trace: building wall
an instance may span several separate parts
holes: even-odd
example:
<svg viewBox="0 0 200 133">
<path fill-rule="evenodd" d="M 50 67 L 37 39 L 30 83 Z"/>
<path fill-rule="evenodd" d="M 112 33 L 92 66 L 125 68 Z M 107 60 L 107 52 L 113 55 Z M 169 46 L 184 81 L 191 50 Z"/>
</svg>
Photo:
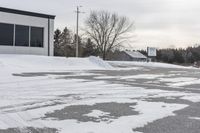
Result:
<svg viewBox="0 0 200 133">
<path fill-rule="evenodd" d="M 54 56 L 54 20 L 52 19 L 50 19 L 50 32 L 49 30 L 50 36 L 49 35 L 50 38 L 50 56 Z"/>
<path fill-rule="evenodd" d="M 48 34 L 49 32 L 50 34 L 50 39 L 49 37 L 50 45 L 49 53 L 52 57 L 53 55 L 53 42 L 54 24 L 54 20 L 52 19 L 49 20 L 46 18 L 36 17 L 23 15 L 15 14 L 10 13 L 0 12 L 0 23 L 16 24 L 21 25 L 29 26 L 42 27 L 44 28 L 44 47 L 40 48 L 41 47 L 30 47 L 12 46 L 4 46 L 0 45 L 0 54 L 25 54 L 42 55 L 48 55 Z M 48 21 L 50 22 L 50 31 L 48 32 Z"/>
</svg>

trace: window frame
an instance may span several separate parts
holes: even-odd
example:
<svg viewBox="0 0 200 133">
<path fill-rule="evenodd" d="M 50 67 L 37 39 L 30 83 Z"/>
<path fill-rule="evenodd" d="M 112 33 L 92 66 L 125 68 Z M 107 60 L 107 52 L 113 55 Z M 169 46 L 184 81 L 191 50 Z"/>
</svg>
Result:
<svg viewBox="0 0 200 133">
<path fill-rule="evenodd" d="M 44 47 L 45 43 L 45 28 L 43 27 L 34 26 L 30 26 L 30 47 L 35 48 L 44 48 L 45 46 Z M 37 28 L 42 29 L 42 46 L 41 47 L 39 46 L 33 46 L 32 47 L 31 42 L 32 28 Z"/>
<path fill-rule="evenodd" d="M 12 27 L 12 38 L 11 42 L 13 43 L 9 44 L 1 44 L 1 40 L 0 42 L 0 46 L 14 46 L 15 37 L 14 36 L 15 28 L 15 24 L 7 23 L 4 22 L 0 22 L 0 24 L 7 25 L 13 26 Z M 10 40 L 9 39 L 9 41 L 10 41 Z"/>
<path fill-rule="evenodd" d="M 30 47 L 30 26 L 27 25 L 15 24 L 15 28 L 14 32 L 15 30 L 14 37 L 15 37 L 14 40 L 14 46 L 19 47 Z M 29 27 L 28 28 L 28 45 L 24 46 L 26 45 L 20 46 L 22 45 L 16 45 L 16 36 L 17 30 L 17 26 Z"/>
</svg>

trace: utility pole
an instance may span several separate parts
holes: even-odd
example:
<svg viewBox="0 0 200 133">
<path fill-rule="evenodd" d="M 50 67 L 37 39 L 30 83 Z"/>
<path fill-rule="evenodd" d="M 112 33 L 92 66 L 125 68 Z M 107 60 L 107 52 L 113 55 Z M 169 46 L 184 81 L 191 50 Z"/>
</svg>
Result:
<svg viewBox="0 0 200 133">
<path fill-rule="evenodd" d="M 80 13 L 84 13 L 85 12 L 80 12 L 79 8 L 83 6 L 77 6 L 76 15 L 77 13 L 77 18 L 76 31 L 76 57 L 79 57 L 79 15 Z"/>
</svg>

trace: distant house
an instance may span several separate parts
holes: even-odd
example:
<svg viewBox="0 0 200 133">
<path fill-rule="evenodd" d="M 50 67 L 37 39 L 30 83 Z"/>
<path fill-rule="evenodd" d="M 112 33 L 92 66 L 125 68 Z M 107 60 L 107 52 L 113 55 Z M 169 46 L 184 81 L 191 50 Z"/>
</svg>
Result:
<svg viewBox="0 0 200 133">
<path fill-rule="evenodd" d="M 141 53 L 137 51 L 124 51 L 122 52 L 121 53 L 119 59 L 119 60 L 124 61 L 147 61 L 147 57 Z"/>
</svg>

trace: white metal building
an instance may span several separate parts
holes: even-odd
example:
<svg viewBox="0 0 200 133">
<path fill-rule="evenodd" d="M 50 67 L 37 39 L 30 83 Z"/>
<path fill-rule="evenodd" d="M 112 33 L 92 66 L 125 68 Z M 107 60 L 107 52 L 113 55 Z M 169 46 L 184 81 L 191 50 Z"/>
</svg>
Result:
<svg viewBox="0 0 200 133">
<path fill-rule="evenodd" d="M 0 7 L 0 54 L 25 54 L 42 55 L 53 56 L 54 51 L 53 50 L 53 40 L 54 26 L 54 22 L 55 16 L 51 15 L 37 13 L 6 8 Z"/>
</svg>

